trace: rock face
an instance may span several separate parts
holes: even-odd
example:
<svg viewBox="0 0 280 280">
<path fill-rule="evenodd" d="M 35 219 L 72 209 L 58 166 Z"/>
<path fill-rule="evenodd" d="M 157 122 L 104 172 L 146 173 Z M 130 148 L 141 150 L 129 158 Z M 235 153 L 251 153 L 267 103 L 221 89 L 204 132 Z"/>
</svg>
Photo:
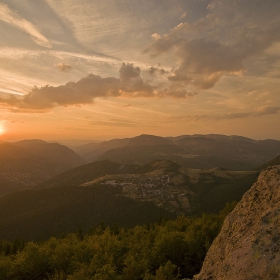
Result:
<svg viewBox="0 0 280 280">
<path fill-rule="evenodd" d="M 280 165 L 271 167 L 261 173 L 256 183 L 244 195 L 242 199 L 235 208 L 225 220 L 222 229 L 220 233 L 211 246 L 207 254 L 200 274 L 194 276 L 194 280 L 245 280 L 268 279 L 266 280 L 280 279 Z"/>
</svg>

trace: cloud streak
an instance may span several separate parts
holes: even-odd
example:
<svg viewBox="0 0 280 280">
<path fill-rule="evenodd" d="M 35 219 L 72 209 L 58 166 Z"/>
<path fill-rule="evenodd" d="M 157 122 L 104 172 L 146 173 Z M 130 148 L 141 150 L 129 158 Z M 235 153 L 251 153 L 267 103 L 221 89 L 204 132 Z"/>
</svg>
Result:
<svg viewBox="0 0 280 280">
<path fill-rule="evenodd" d="M 268 115 L 272 115 L 276 114 L 280 111 L 280 107 L 276 106 L 272 106 L 266 105 L 267 106 L 258 107 L 253 110 L 254 111 L 244 112 L 231 112 L 224 114 L 217 115 L 211 114 L 198 114 L 192 115 L 178 116 L 172 117 L 173 121 L 179 121 L 177 120 L 186 121 L 190 121 L 211 120 L 217 120 L 217 121 L 221 120 L 225 120 L 244 119 L 250 117 L 258 117 Z"/>
<path fill-rule="evenodd" d="M 8 6 L 2 3 L 0 3 L 0 20 L 12 25 L 30 35 L 34 42 L 39 45 L 48 48 L 52 48 L 52 46 L 47 38 L 39 32 L 35 26 L 31 23 L 25 19 L 20 17 L 19 15 L 11 10 L 10 10 Z"/>
<path fill-rule="evenodd" d="M 98 121 L 92 122 L 89 124 L 96 126 L 101 126 L 118 127 L 133 127 L 141 125 L 137 122 L 129 121 L 121 119 L 111 119 L 107 121 Z"/>
</svg>

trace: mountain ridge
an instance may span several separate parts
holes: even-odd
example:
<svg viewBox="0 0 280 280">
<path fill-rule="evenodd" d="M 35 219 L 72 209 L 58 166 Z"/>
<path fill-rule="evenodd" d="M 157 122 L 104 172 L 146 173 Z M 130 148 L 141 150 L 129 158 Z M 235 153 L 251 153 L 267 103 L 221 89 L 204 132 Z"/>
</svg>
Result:
<svg viewBox="0 0 280 280">
<path fill-rule="evenodd" d="M 114 139 L 100 143 L 88 144 L 81 147 L 76 147 L 74 150 L 88 162 L 92 161 L 108 159 L 117 162 L 143 164 L 149 161 L 163 158 L 173 160 L 191 168 L 209 168 L 220 167 L 237 170 L 245 170 L 254 169 L 280 154 L 280 141 L 271 139 L 263 140 L 256 140 L 241 136 L 234 135 L 230 136 L 215 134 L 202 135 L 198 134 L 192 135 L 184 135 L 173 137 L 162 137 L 153 135 L 143 134 L 135 137 L 120 139 Z"/>
</svg>

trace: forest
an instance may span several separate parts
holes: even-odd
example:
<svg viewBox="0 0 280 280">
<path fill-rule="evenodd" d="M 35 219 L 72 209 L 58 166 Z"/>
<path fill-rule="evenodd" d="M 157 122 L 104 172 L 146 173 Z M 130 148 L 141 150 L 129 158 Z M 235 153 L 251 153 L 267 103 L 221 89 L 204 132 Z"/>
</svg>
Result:
<svg viewBox="0 0 280 280">
<path fill-rule="evenodd" d="M 229 212 L 233 209 L 236 203 L 228 204 L 219 214 L 203 214 L 199 217 L 192 217 L 180 216 L 173 220 L 160 220 L 156 223 L 147 223 L 143 225 L 138 225 L 132 228 L 120 227 L 116 224 L 110 227 L 105 227 L 102 223 L 85 233 L 81 229 L 60 237 L 52 237 L 46 241 L 36 242 L 17 239 L 12 242 L 2 240 L 0 244 L 0 279 L 11 280 L 27 279 L 32 280 L 72 280 L 76 279 L 113 280 L 130 279 L 157 280 L 189 278 L 200 271 L 205 255 L 212 242 L 219 232 L 224 219 Z"/>
</svg>

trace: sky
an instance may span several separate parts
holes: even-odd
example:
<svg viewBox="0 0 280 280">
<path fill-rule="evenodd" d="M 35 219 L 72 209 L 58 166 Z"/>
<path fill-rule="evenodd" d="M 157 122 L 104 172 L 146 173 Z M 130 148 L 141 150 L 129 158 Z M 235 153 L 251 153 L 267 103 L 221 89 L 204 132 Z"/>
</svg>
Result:
<svg viewBox="0 0 280 280">
<path fill-rule="evenodd" d="M 164 136 L 174 136 L 186 134 L 214 134 L 240 135 L 256 139 L 280 139 L 280 0 L 102 0 L 20 0 L 0 0 L 0 140 L 5 141 L 40 138 L 45 140 L 64 139 L 106 140 L 114 138 L 122 138 L 145 134 Z"/>
</svg>

